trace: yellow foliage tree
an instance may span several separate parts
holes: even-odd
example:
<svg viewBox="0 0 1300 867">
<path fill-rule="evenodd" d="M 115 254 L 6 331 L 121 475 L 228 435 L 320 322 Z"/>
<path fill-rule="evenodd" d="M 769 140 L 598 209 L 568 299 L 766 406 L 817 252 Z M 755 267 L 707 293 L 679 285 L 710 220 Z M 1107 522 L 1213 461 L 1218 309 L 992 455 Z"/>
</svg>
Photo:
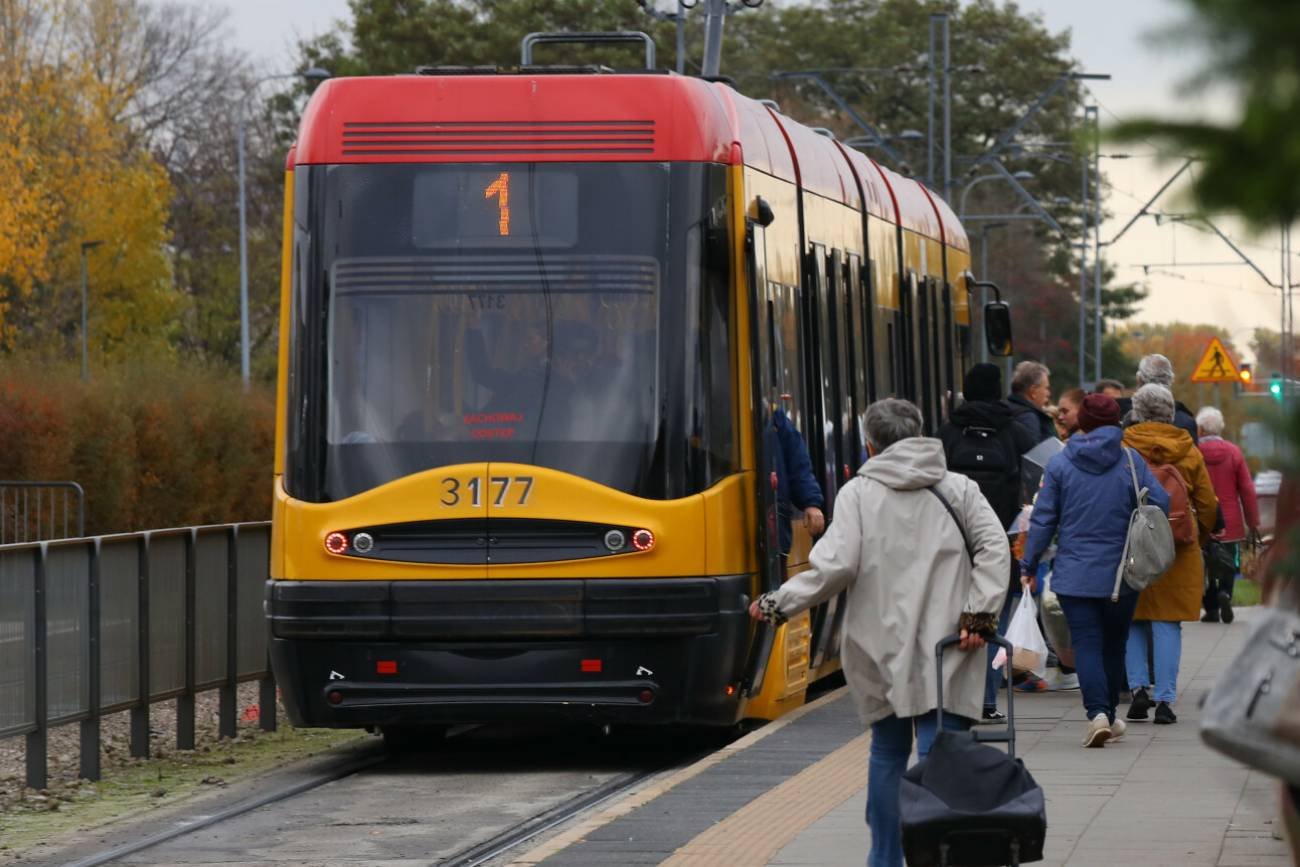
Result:
<svg viewBox="0 0 1300 867">
<path fill-rule="evenodd" d="M 35 145 L 24 111 L 30 102 L 29 86 L 9 68 L 0 68 L 0 201 L 5 203 L 0 210 L 0 313 L 0 323 L 4 323 L 4 313 L 8 308 L 8 298 L 15 293 L 26 295 L 36 283 L 49 277 L 48 258 L 51 239 L 57 227 L 57 219 L 40 178 L 42 161 Z"/>
<path fill-rule="evenodd" d="M 0 136 L 0 184 L 15 184 L 27 208 L 0 215 L 0 337 L 6 347 L 25 346 L 60 351 L 79 334 L 81 245 L 92 240 L 103 242 L 90 255 L 90 344 L 94 356 L 150 347 L 165 351 L 183 299 L 171 281 L 166 225 L 170 186 L 165 172 L 139 143 L 129 123 L 120 119 L 120 95 L 112 81 L 91 68 L 74 51 L 79 41 L 65 38 L 81 9 L 71 4 L 0 0 L 0 64 L 5 71 L 0 125 L 16 134 Z M 6 244 L 6 220 L 20 243 Z"/>
</svg>

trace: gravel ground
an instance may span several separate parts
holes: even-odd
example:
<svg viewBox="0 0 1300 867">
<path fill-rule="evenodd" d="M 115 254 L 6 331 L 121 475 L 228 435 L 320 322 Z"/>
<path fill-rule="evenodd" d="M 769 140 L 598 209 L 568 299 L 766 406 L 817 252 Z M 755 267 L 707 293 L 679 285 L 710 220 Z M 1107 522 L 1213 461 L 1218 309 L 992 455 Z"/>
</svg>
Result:
<svg viewBox="0 0 1300 867">
<path fill-rule="evenodd" d="M 25 738 L 21 736 L 0 740 L 0 813 L 58 810 L 61 802 L 94 796 L 95 784 L 78 778 L 80 757 L 78 724 L 74 723 L 51 729 L 48 734 L 48 787 L 39 791 L 25 787 Z M 101 771 L 105 780 L 111 779 L 116 770 L 146 762 L 130 756 L 130 712 L 122 712 L 101 718 Z M 152 705 L 150 719 L 151 724 L 150 753 L 154 759 L 167 757 L 183 752 L 176 749 L 176 701 L 169 700 Z M 218 740 L 218 690 L 213 690 L 196 695 L 195 708 L 196 752 L 207 753 Z M 250 682 L 237 686 L 237 740 L 253 740 L 259 733 L 258 683 Z M 283 726 L 284 715 L 281 708 L 278 716 Z"/>
</svg>

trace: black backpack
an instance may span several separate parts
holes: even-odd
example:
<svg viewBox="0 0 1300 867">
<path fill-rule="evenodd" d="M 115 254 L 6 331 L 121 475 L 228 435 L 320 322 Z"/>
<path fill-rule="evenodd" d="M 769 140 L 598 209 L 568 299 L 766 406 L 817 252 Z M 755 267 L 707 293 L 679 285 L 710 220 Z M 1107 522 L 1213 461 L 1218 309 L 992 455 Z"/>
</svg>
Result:
<svg viewBox="0 0 1300 867">
<path fill-rule="evenodd" d="M 948 470 L 967 476 L 975 481 L 1005 527 L 1016 517 L 1021 506 L 1020 500 L 1021 484 L 1020 464 L 1013 433 L 1009 425 L 999 430 L 992 427 L 972 425 L 956 429 L 945 444 Z"/>
</svg>

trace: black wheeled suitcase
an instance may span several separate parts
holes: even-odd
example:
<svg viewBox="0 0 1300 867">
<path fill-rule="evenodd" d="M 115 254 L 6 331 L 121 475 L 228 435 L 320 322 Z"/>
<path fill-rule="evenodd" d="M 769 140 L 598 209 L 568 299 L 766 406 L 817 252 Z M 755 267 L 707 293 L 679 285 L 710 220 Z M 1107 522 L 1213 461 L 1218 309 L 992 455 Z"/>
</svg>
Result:
<svg viewBox="0 0 1300 867">
<path fill-rule="evenodd" d="M 936 647 L 938 678 L 939 732 L 926 759 L 908 770 L 902 778 L 900 797 L 903 848 L 908 867 L 998 867 L 1041 860 L 1047 827 L 1044 792 L 1015 754 L 1014 690 L 1007 689 L 1007 729 L 976 728 L 962 733 L 942 730 L 943 700 L 942 658 L 944 649 L 959 643 L 956 634 L 940 641 Z M 1006 649 L 1009 661 L 1014 648 L 1000 637 L 993 641 Z M 1006 753 L 986 742 L 1006 742 Z"/>
</svg>

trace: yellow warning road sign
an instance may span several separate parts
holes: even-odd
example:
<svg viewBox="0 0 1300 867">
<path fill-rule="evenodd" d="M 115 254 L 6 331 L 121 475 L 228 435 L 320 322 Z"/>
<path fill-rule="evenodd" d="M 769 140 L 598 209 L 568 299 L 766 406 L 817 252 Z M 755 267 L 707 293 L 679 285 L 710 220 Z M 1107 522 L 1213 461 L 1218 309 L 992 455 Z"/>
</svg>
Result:
<svg viewBox="0 0 1300 867">
<path fill-rule="evenodd" d="M 1198 363 L 1191 377 L 1191 381 L 1204 383 L 1223 382 L 1234 382 L 1239 381 L 1240 375 L 1238 370 L 1226 348 L 1218 338 L 1213 338 Z"/>
</svg>

